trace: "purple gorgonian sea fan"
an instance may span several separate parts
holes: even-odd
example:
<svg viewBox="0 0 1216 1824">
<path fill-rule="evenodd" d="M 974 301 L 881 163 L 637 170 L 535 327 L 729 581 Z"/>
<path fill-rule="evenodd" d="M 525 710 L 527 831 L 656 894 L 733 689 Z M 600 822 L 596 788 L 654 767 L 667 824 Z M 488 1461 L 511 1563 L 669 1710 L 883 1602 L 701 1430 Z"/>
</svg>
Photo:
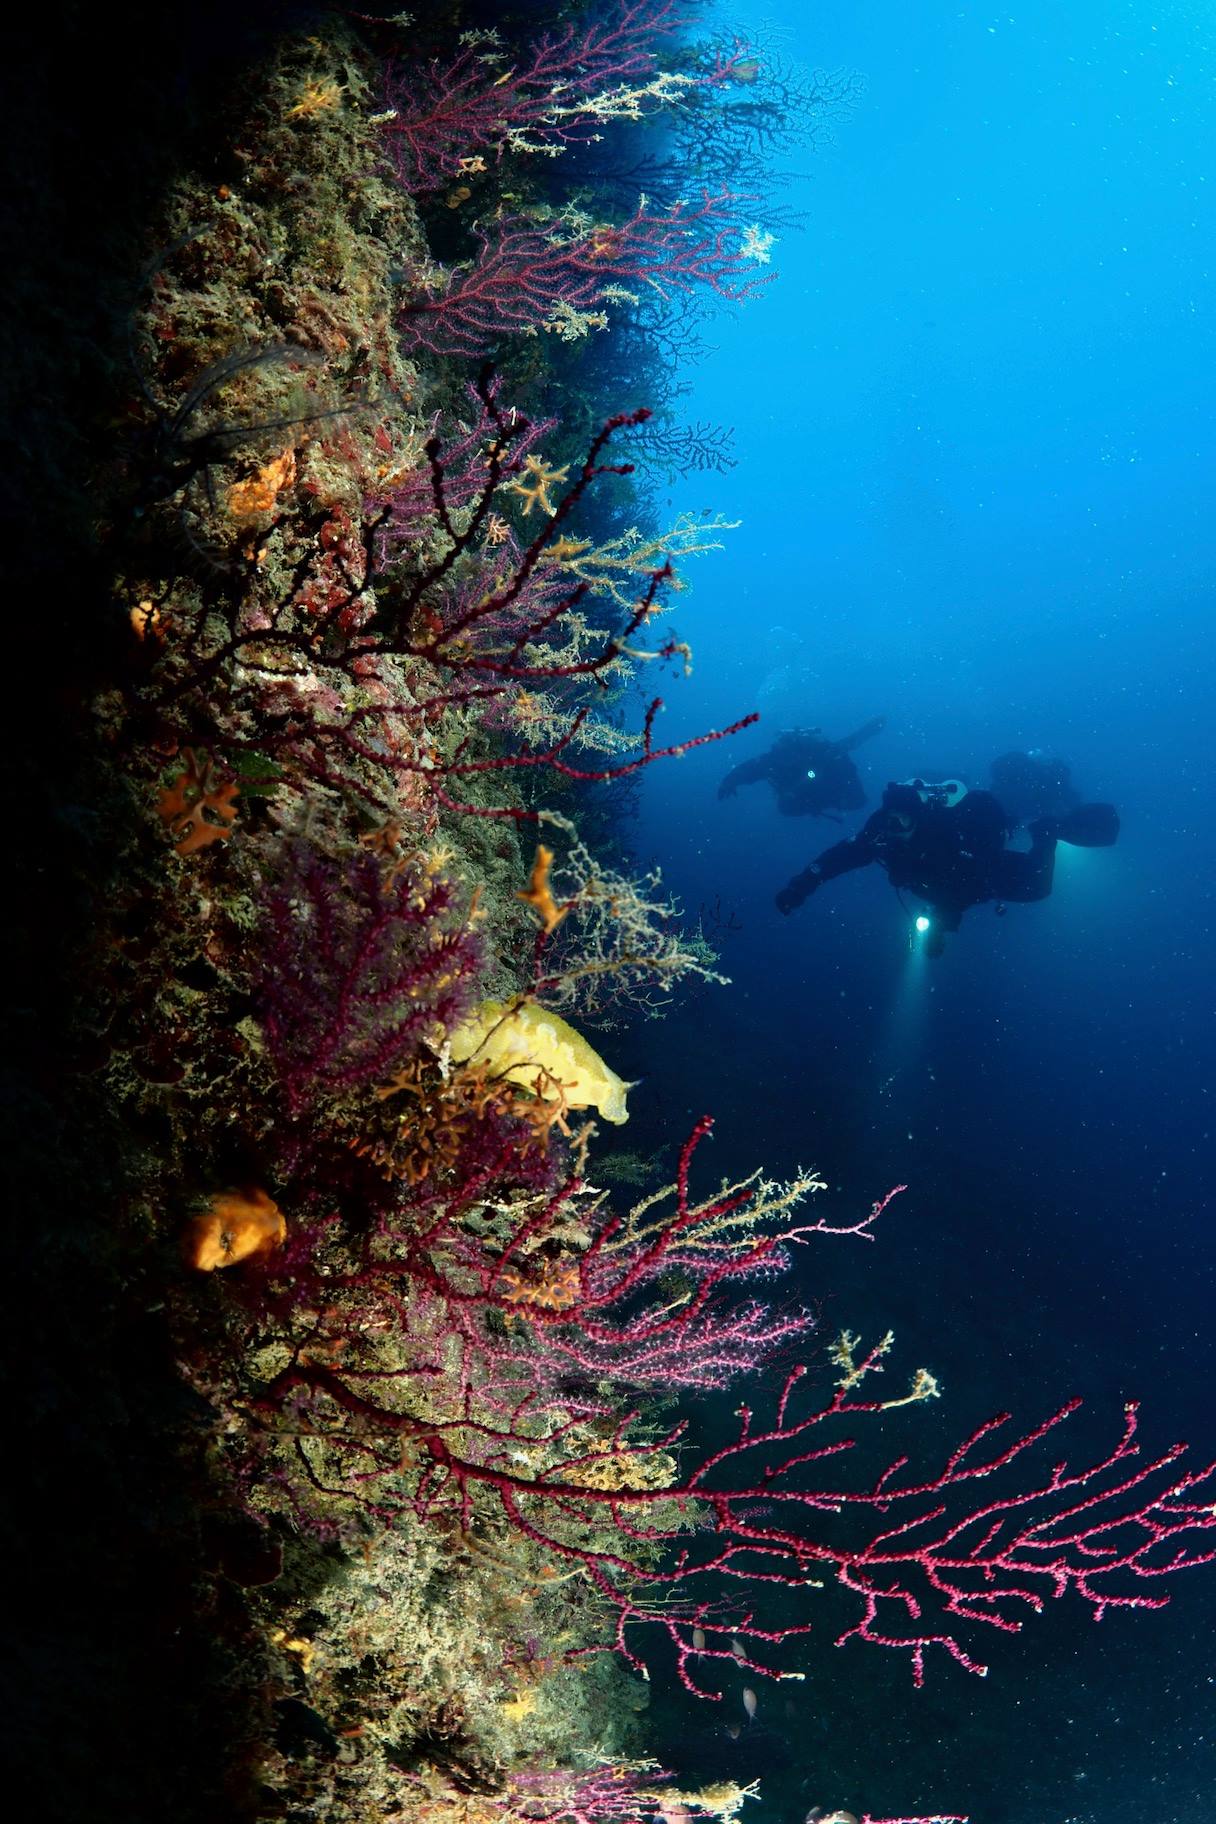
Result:
<svg viewBox="0 0 1216 1824">
<path fill-rule="evenodd" d="M 291 844 L 266 896 L 261 951 L 260 1012 L 269 1051 L 293 1115 L 327 1099 L 386 1082 L 468 1010 L 484 958 L 462 895 L 431 857 L 419 855 L 393 861 L 362 851 L 338 861 L 301 842 Z"/>
</svg>

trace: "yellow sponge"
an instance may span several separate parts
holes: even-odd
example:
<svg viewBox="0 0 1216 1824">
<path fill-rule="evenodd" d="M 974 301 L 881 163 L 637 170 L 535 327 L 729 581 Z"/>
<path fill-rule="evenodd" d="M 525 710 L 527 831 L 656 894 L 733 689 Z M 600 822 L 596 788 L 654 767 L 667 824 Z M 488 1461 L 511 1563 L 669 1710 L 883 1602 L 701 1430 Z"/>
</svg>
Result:
<svg viewBox="0 0 1216 1824">
<path fill-rule="evenodd" d="M 452 1060 L 488 1065 L 493 1072 L 551 1102 L 563 1098 L 571 1108 L 595 1107 L 607 1121 L 620 1125 L 627 1120 L 626 1091 L 630 1086 L 609 1067 L 582 1035 L 556 1014 L 528 1000 L 515 1003 L 486 1001 L 448 1031 Z"/>
</svg>

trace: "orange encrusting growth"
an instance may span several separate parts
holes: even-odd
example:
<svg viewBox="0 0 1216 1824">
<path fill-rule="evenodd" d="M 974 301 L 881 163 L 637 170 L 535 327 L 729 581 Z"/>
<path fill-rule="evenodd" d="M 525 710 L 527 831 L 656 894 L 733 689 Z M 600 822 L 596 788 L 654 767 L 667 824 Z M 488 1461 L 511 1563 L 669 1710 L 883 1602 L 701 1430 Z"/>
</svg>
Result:
<svg viewBox="0 0 1216 1824">
<path fill-rule="evenodd" d="M 237 520 L 251 519 L 272 511 L 281 492 L 293 485 L 296 479 L 296 454 L 294 448 L 290 447 L 270 460 L 253 475 L 232 485 L 228 490 L 227 503 L 229 514 Z"/>
<path fill-rule="evenodd" d="M 286 1239 L 286 1222 L 281 1212 L 267 1193 L 254 1187 L 245 1191 L 216 1194 L 207 1209 L 193 1220 L 187 1233 L 185 1251 L 187 1264 L 200 1271 L 208 1272 L 233 1265 L 252 1256 L 270 1252 Z"/>
<path fill-rule="evenodd" d="M 207 756 L 199 757 L 192 748 L 183 750 L 184 771 L 159 795 L 156 810 L 173 832 L 176 854 L 186 857 L 215 842 L 228 840 L 239 809 L 234 802 L 240 790 L 235 782 L 215 782 L 213 761 Z"/>
<path fill-rule="evenodd" d="M 531 906 L 536 913 L 547 936 L 562 922 L 569 910 L 569 906 L 559 907 L 555 901 L 549 885 L 549 874 L 554 858 L 553 852 L 541 843 L 537 848 L 528 887 L 518 891 L 516 897 Z"/>
</svg>

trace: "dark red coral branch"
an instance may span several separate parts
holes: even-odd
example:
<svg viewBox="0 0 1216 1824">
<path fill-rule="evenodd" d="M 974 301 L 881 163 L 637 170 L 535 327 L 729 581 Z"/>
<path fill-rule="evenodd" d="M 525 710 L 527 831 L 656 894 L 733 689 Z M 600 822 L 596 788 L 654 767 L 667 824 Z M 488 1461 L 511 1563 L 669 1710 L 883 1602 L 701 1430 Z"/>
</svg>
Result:
<svg viewBox="0 0 1216 1824">
<path fill-rule="evenodd" d="M 480 356 L 508 335 L 556 329 L 601 311 L 623 293 L 634 303 L 705 290 L 730 303 L 745 300 L 770 281 L 772 275 L 758 276 L 743 215 L 751 198 L 704 190 L 699 201 L 659 211 L 643 199 L 625 222 L 596 224 L 576 230 L 506 216 L 477 231 L 478 248 L 471 261 L 452 270 L 442 291 L 424 290 L 403 310 L 400 321 L 406 345 L 441 355 Z"/>
<path fill-rule="evenodd" d="M 349 1266 L 289 1247 L 268 1263 L 279 1319 L 309 1313 L 307 1344 L 247 1405 L 271 1441 L 289 1416 L 324 1453 L 309 1469 L 318 1486 L 387 1523 L 401 1512 L 468 1525 L 486 1506 L 536 1547 L 582 1569 L 615 1619 L 612 1645 L 639 1666 L 635 1630 L 660 1630 L 688 1689 L 709 1696 L 697 1673 L 738 1637 L 750 1668 L 769 1676 L 766 1648 L 812 1630 L 798 1593 L 827 1584 L 858 1607 L 856 1618 L 831 1632 L 838 1646 L 856 1639 L 906 1653 L 919 1685 L 931 1648 L 975 1674 L 986 1671 L 965 1640 L 976 1626 L 1012 1633 L 1051 1596 L 1078 1595 L 1098 1620 L 1110 1609 L 1160 1607 L 1164 1577 L 1216 1559 L 1215 1463 L 1184 1470 L 1182 1444 L 1142 1459 L 1136 1408 L 1127 1408 L 1120 1438 L 1093 1462 L 1032 1464 L 1081 1402 L 1072 1400 L 1040 1424 L 1009 1438 L 1006 1414 L 977 1427 L 934 1471 L 913 1475 L 902 1453 L 875 1474 L 848 1477 L 830 1472 L 861 1460 L 852 1428 L 910 1400 L 863 1398 L 887 1345 L 846 1366 L 830 1393 L 807 1409 L 803 1365 L 786 1374 L 767 1426 L 741 1405 L 735 1436 L 697 1462 L 681 1464 L 683 1425 L 656 1434 L 601 1394 L 605 1387 L 717 1388 L 807 1333 L 809 1313 L 772 1316 L 757 1300 L 740 1308 L 726 1294 L 779 1261 L 782 1241 L 832 1228 L 823 1222 L 739 1241 L 746 1186 L 695 1204 L 688 1185 L 695 1151 L 709 1129 L 699 1122 L 681 1154 L 673 1208 L 630 1228 L 572 1178 L 520 1205 L 493 1201 L 517 1176 L 527 1143 L 491 1126 L 401 1210 L 388 1205 Z M 400 1365 L 387 1369 L 368 1342 L 388 1319 L 398 1328 Z M 735 1609 L 712 1594 L 724 1581 L 741 1595 Z M 424 1375 L 430 1396 L 394 1398 Z M 487 1223 L 487 1202 L 505 1214 Z"/>
<path fill-rule="evenodd" d="M 591 704 L 571 703 L 556 731 L 532 746 L 510 728 L 509 708 L 519 690 L 537 685 L 570 693 L 604 681 L 657 608 L 659 592 L 673 574 L 667 564 L 638 579 L 638 599 L 618 629 L 589 634 L 573 655 L 559 644 L 588 591 L 583 583 L 570 588 L 549 558 L 554 541 L 600 476 L 630 471 L 604 459 L 618 431 L 646 421 L 645 410 L 615 416 L 601 428 L 572 480 L 543 507 L 539 526 L 525 545 L 512 538 L 496 553 L 485 541 L 502 490 L 512 488 L 535 434 L 527 419 L 502 407 L 488 370 L 475 384 L 478 423 L 445 447 L 437 434 L 427 443 L 427 466 L 391 494 L 369 503 L 363 525 L 334 532 L 329 514 L 320 526 L 322 578 L 309 558 L 301 561 L 299 587 L 251 613 L 231 591 L 206 604 L 135 686 L 142 715 L 153 717 L 160 738 L 258 754 L 278 764 L 289 787 L 321 784 L 383 811 L 436 807 L 518 822 L 539 814 L 519 793 L 471 799 L 468 786 L 476 775 L 521 780 L 545 772 L 576 781 L 611 781 L 747 727 L 755 715 L 678 743 L 659 745 L 653 734 L 662 699 L 651 700 L 634 755 L 602 766 L 579 761 L 580 742 Z M 498 733 L 486 729 L 484 712 L 456 746 L 441 747 L 432 731 L 492 702 L 498 708 Z M 679 656 L 673 640 L 659 648 L 657 658 Z"/>
<path fill-rule="evenodd" d="M 414 195 L 427 194 L 459 174 L 475 175 L 489 157 L 497 162 L 509 146 L 548 153 L 591 137 L 604 111 L 595 105 L 597 95 L 612 98 L 648 83 L 655 75 L 657 49 L 681 29 L 686 19 L 674 0 L 634 0 L 581 32 L 572 24 L 531 44 L 517 59 L 495 51 L 494 41 L 484 36 L 472 40 L 451 63 L 390 65 L 385 89 L 392 114 L 383 127 L 389 153 L 401 184 Z"/>
<path fill-rule="evenodd" d="M 452 885 L 417 856 L 388 867 L 371 854 L 358 854 L 340 863 L 299 842 L 286 848 L 266 900 L 260 958 L 260 1007 L 267 1045 L 293 1113 L 322 1097 L 384 1082 L 420 1050 L 425 1039 L 454 1024 L 467 1007 L 484 958 Z"/>
</svg>

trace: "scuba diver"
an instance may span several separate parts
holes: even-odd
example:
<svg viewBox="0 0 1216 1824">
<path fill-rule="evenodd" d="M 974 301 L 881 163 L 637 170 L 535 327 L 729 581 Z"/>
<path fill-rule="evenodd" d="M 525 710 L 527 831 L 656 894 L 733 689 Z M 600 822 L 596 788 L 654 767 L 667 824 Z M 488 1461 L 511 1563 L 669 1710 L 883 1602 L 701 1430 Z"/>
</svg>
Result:
<svg viewBox="0 0 1216 1824">
<path fill-rule="evenodd" d="M 781 815 L 830 815 L 832 811 L 858 809 L 865 804 L 865 791 L 850 753 L 882 730 L 886 722 L 879 716 L 840 741 L 830 741 L 819 728 L 782 733 L 768 752 L 734 767 L 723 779 L 716 794 L 720 800 L 734 795 L 739 786 L 765 782 L 772 786 Z"/>
<path fill-rule="evenodd" d="M 1079 807 L 1082 798 L 1072 783 L 1069 764 L 1058 757 L 1049 757 L 1039 748 L 1025 752 L 1012 751 L 995 758 L 989 769 L 989 789 L 1004 810 L 1010 827 L 1030 823 L 1035 817 L 1059 817 Z"/>
<path fill-rule="evenodd" d="M 833 845 L 777 893 L 776 906 L 788 915 L 829 879 L 877 861 L 898 891 L 906 890 L 925 902 L 930 910 L 925 948 L 929 954 L 941 954 L 945 932 L 957 930 L 965 910 L 986 901 L 1031 902 L 1050 896 L 1057 841 L 1084 847 L 1110 846 L 1117 840 L 1120 819 L 1110 804 L 1083 804 L 1057 817 L 1039 817 L 1030 824 L 1031 847 L 1023 852 L 1005 847 L 1011 823 L 1004 808 L 989 791 L 970 790 L 958 779 L 930 783 L 919 779 L 887 785 L 881 804 L 856 836 Z"/>
</svg>

